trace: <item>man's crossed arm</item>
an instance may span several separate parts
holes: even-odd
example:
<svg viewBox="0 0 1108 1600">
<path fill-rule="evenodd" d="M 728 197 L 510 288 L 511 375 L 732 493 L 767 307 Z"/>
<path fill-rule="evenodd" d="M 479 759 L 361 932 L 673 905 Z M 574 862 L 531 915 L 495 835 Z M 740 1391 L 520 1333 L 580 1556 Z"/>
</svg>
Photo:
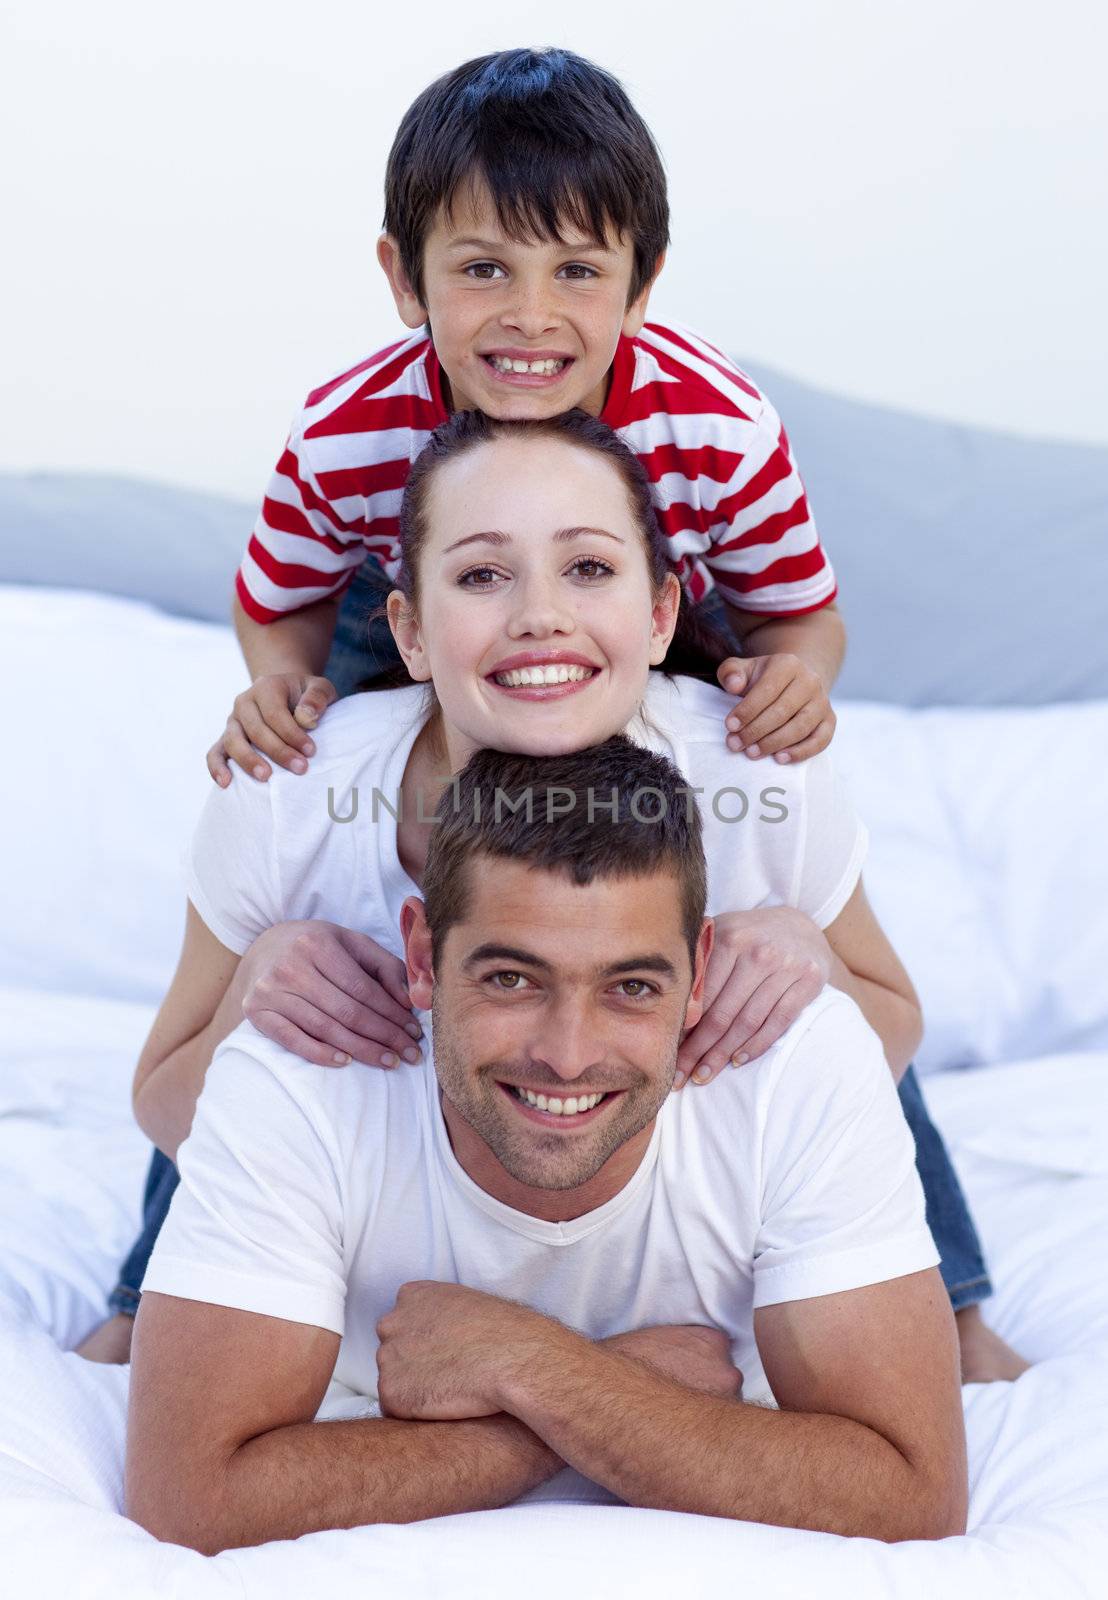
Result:
<svg viewBox="0 0 1108 1600">
<path fill-rule="evenodd" d="M 957 1347 L 950 1306 L 937 1270 L 931 1269 L 870 1287 L 766 1308 L 754 1313 L 759 1352 L 781 1411 L 745 1404 L 721 1334 L 710 1330 L 651 1329 L 595 1343 L 526 1307 L 456 1285 L 407 1284 L 378 1328 L 381 1418 L 314 1424 L 338 1352 L 338 1335 L 307 1325 L 153 1293 L 144 1294 L 134 1346 L 126 1473 L 127 1513 L 160 1537 L 208 1552 L 335 1527 L 413 1520 L 504 1505 L 569 1464 L 629 1503 L 888 1540 L 941 1537 L 965 1530 L 967 1486 Z"/>
</svg>

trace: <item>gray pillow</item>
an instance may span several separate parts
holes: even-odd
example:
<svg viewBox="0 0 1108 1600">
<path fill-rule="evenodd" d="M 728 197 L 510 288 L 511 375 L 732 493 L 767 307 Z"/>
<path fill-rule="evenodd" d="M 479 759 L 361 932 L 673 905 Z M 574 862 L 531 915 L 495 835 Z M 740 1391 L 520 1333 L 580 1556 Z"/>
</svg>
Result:
<svg viewBox="0 0 1108 1600">
<path fill-rule="evenodd" d="M 848 628 L 848 652 L 837 695 L 915 705 L 1030 705 L 1108 697 L 1108 449 L 1028 439 L 924 418 L 846 399 L 815 389 L 754 363 L 741 363 L 765 390 L 783 419 L 840 585 L 839 604 Z"/>
<path fill-rule="evenodd" d="M 88 589 L 149 601 L 170 613 L 224 623 L 229 622 L 234 577 L 258 509 L 223 497 L 125 477 L 44 472 L 23 475 L 0 474 L 0 582 Z"/>
</svg>

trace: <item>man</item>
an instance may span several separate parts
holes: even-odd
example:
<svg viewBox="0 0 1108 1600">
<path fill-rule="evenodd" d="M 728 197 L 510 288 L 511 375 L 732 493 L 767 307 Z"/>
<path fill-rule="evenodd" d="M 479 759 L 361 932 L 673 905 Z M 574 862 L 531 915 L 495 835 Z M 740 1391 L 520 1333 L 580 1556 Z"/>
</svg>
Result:
<svg viewBox="0 0 1108 1600">
<path fill-rule="evenodd" d="M 420 899 L 405 902 L 402 927 L 412 1000 L 432 1014 L 434 1067 L 388 1073 L 321 1069 L 287 1053 L 245 1023 L 217 1050 L 181 1160 L 182 1183 L 146 1278 L 135 1338 L 127 1462 L 127 1511 L 157 1535 L 209 1552 L 329 1528 L 502 1506 L 569 1466 L 625 1502 L 893 1540 L 964 1532 L 967 1490 L 957 1344 L 905 1122 L 877 1039 L 847 996 L 827 989 L 764 1057 L 702 1089 L 670 1094 L 680 1037 L 700 1016 L 711 939 L 699 814 L 675 767 L 620 736 L 587 751 L 542 759 L 481 750 L 442 798 Z M 346 1392 L 378 1396 L 382 1415 L 315 1422 L 332 1377 Z"/>
</svg>

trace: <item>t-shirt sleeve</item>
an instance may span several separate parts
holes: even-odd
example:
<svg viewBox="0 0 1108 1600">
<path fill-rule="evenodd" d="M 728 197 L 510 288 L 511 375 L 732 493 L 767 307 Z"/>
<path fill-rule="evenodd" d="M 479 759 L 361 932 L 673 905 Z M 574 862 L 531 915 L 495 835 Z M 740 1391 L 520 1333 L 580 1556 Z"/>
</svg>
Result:
<svg viewBox="0 0 1108 1600">
<path fill-rule="evenodd" d="M 296 420 L 271 478 L 234 585 L 243 609 L 255 621 L 264 624 L 345 590 L 367 554 L 364 520 L 345 518 L 327 496 L 312 465 L 301 418 Z"/>
<path fill-rule="evenodd" d="M 712 541 L 702 557 L 725 600 L 737 608 L 781 616 L 798 615 L 821 608 L 834 599 L 837 589 L 831 562 L 823 548 L 785 429 L 772 405 L 762 396 L 752 436 L 748 430 L 741 442 L 741 463 L 717 509 L 722 513 L 712 531 Z M 721 450 L 728 452 L 727 440 L 720 438 Z"/>
<path fill-rule="evenodd" d="M 343 1334 L 345 1302 L 342 1166 L 334 1135 L 313 1093 L 312 1075 L 325 1072 L 282 1052 L 279 1061 L 264 1060 L 250 1047 L 256 1031 L 246 1022 L 215 1052 L 197 1108 L 192 1131 L 177 1155 L 181 1178 L 141 1287 L 147 1290 L 309 1324 Z"/>
<path fill-rule="evenodd" d="M 926 1223 L 924 1195 L 915 1162 L 915 1145 L 879 1040 L 852 1002 L 840 996 L 823 1005 L 779 1063 L 763 1111 L 760 1223 L 755 1244 L 754 1308 L 845 1291 L 907 1275 L 937 1265 L 940 1258 Z"/>
<path fill-rule="evenodd" d="M 225 947 L 242 956 L 262 931 L 285 919 L 272 804 L 273 778 L 263 784 L 239 771 L 225 789 L 212 788 L 182 859 L 186 894 L 209 929 Z"/>
<path fill-rule="evenodd" d="M 838 917 L 858 883 L 868 850 L 869 835 L 854 806 L 849 790 L 828 752 L 823 752 L 803 763 L 804 813 L 795 891 L 792 903 L 824 930 Z"/>
</svg>

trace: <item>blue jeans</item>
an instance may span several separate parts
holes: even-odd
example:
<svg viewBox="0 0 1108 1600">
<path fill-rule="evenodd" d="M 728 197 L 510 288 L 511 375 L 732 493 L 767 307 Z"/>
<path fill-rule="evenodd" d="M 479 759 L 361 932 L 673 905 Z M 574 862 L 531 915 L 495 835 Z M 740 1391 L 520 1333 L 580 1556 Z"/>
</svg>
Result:
<svg viewBox="0 0 1108 1600">
<path fill-rule="evenodd" d="M 942 1258 L 941 1271 L 955 1311 L 988 1297 L 992 1292 L 976 1230 L 946 1148 L 926 1109 L 914 1069 L 910 1066 L 900 1082 L 900 1100 L 916 1143 L 917 1163 L 925 1194 L 928 1223 Z M 332 649 L 325 672 L 343 697 L 351 692 L 360 680 L 377 675 L 400 661 L 386 618 L 373 614 L 381 610 L 392 585 L 376 562 L 367 558 L 348 589 L 339 612 Z M 138 1305 L 141 1281 L 179 1178 L 175 1166 L 155 1149 L 147 1180 L 142 1231 L 123 1266 L 120 1279 L 108 1302 L 112 1311 L 133 1315 Z M 703 603 L 711 621 L 727 629 L 723 605 L 715 589 Z"/>
<path fill-rule="evenodd" d="M 913 1067 L 909 1067 L 902 1079 L 899 1092 L 904 1112 L 916 1142 L 916 1159 L 925 1194 L 927 1221 L 941 1256 L 941 1274 L 955 1312 L 984 1299 L 993 1293 L 981 1250 L 981 1246 L 962 1191 L 941 1136 L 929 1117 Z M 142 1231 L 123 1266 L 119 1282 L 108 1301 L 111 1311 L 134 1316 L 138 1305 L 143 1275 L 178 1182 L 177 1168 L 159 1151 L 155 1149 L 147 1180 Z"/>
<path fill-rule="evenodd" d="M 330 654 L 324 673 L 335 685 L 341 698 L 349 695 L 361 680 L 377 676 L 401 662 L 384 610 L 386 598 L 394 586 L 374 558 L 368 557 L 362 564 L 343 598 L 337 621 Z"/>
</svg>

